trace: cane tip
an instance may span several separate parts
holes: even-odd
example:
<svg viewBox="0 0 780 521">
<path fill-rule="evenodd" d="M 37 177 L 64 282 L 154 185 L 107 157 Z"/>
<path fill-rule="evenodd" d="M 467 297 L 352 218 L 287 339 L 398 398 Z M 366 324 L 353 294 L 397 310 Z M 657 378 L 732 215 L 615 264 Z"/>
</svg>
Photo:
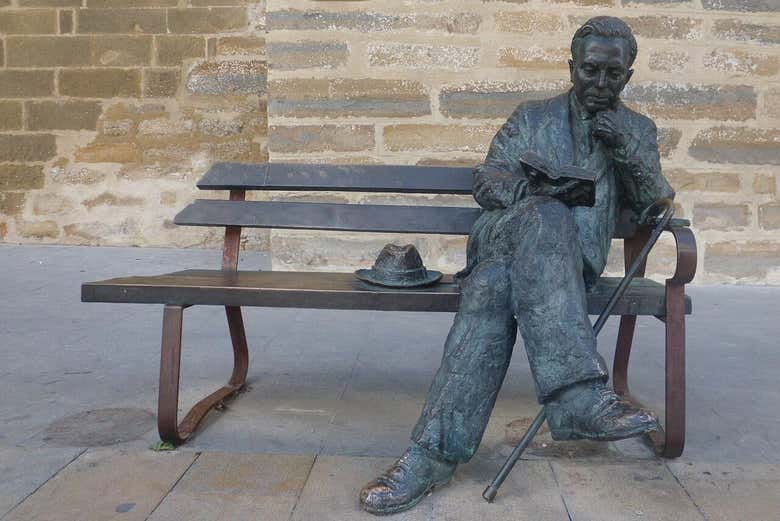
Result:
<svg viewBox="0 0 780 521">
<path fill-rule="evenodd" d="M 492 503 L 495 498 L 497 494 L 498 489 L 494 486 L 493 485 L 489 485 L 484 491 L 482 495 L 482 496 L 487 502 Z"/>
</svg>

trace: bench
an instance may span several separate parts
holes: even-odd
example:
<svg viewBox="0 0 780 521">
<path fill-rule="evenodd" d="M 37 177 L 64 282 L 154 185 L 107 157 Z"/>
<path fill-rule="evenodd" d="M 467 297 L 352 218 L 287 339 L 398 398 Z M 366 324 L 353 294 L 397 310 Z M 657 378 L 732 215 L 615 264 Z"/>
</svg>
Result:
<svg viewBox="0 0 780 521">
<path fill-rule="evenodd" d="M 473 207 L 444 207 L 268 201 L 247 201 L 245 195 L 248 190 L 374 192 L 417 194 L 471 194 L 473 169 L 465 168 L 375 165 L 367 166 L 343 166 L 300 164 L 258 164 L 220 163 L 214 165 L 196 185 L 203 190 L 229 190 L 229 200 L 198 199 L 182 210 L 173 220 L 177 225 L 225 227 L 222 263 L 220 270 L 187 270 L 155 276 L 134 276 L 82 284 L 83 302 L 151 303 L 164 304 L 158 406 L 158 428 L 161 439 L 179 445 L 188 439 L 208 412 L 243 388 L 248 370 L 248 350 L 241 310 L 242 306 L 399 311 L 456 312 L 460 291 L 450 275 L 434 286 L 401 290 L 376 287 L 360 281 L 350 273 L 249 271 L 237 270 L 242 227 L 370 232 L 467 235 L 481 210 Z M 655 316 L 666 324 L 665 427 L 650 439 L 657 452 L 666 457 L 678 457 L 683 450 L 685 429 L 685 315 L 691 313 L 691 303 L 683 288 L 695 275 L 696 247 L 693 233 L 678 220 L 667 228 L 677 243 L 677 262 L 673 275 L 663 284 L 644 278 L 644 266 L 612 313 L 621 316 L 613 372 L 615 391 L 633 401 L 628 388 L 628 366 L 636 320 L 639 315 Z M 183 312 L 192 305 L 224 305 L 234 354 L 234 369 L 228 384 L 198 402 L 180 423 L 177 419 Z M 614 236 L 623 240 L 627 267 L 633 260 L 650 234 L 650 228 L 636 226 L 625 211 Z M 596 315 L 603 309 L 619 278 L 603 277 L 588 297 L 589 313 Z"/>
</svg>

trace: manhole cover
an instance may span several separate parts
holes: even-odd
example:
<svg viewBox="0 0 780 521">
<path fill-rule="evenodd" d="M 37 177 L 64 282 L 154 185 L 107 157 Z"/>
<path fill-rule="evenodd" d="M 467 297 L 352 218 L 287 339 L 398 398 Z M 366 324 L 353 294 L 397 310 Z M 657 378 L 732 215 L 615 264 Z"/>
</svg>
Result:
<svg viewBox="0 0 780 521">
<path fill-rule="evenodd" d="M 155 424 L 155 416 L 147 410 L 132 408 L 109 408 L 83 412 L 62 418 L 50 424 L 44 433 L 43 441 L 51 445 L 69 447 L 82 447 L 105 446 L 138 439 L 153 428 Z"/>
</svg>

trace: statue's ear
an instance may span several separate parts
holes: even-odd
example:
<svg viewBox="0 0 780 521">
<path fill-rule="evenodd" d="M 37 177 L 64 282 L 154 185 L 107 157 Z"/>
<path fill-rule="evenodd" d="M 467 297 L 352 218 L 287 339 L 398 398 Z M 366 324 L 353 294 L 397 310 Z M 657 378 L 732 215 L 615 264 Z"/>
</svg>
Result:
<svg viewBox="0 0 780 521">
<path fill-rule="evenodd" d="M 634 69 L 629 69 L 626 76 L 625 84 L 628 84 L 632 77 L 634 72 Z"/>
<path fill-rule="evenodd" d="M 570 73 L 570 80 L 573 84 L 575 80 L 574 75 L 574 71 L 575 65 L 573 59 L 569 59 L 568 62 Z"/>
</svg>

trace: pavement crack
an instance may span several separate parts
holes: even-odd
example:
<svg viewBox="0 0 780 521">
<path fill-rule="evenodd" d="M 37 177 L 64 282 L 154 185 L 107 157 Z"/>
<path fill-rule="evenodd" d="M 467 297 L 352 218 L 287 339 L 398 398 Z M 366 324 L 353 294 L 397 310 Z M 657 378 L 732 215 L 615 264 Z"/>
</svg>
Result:
<svg viewBox="0 0 780 521">
<path fill-rule="evenodd" d="M 160 499 L 154 507 L 144 519 L 146 521 L 148 521 L 162 503 L 168 496 L 178 484 L 181 480 L 189 471 L 195 463 L 199 458 L 202 452 L 196 452 L 195 456 L 191 462 L 187 467 L 169 488 L 166 492 Z"/>
<path fill-rule="evenodd" d="M 569 508 L 567 504 L 557 476 L 554 468 L 551 461 L 547 461 L 548 465 L 550 469 L 554 480 L 559 491 L 559 495 L 567 515 L 568 521 L 573 521 Z"/>
<path fill-rule="evenodd" d="M 316 463 L 320 453 L 316 453 L 313 459 L 310 467 L 305 478 L 300 492 L 296 497 L 295 502 L 289 516 L 288 521 L 292 521 L 295 512 L 306 487 L 310 478 L 313 468 Z"/>
<path fill-rule="evenodd" d="M 705 521 L 710 521 L 709 517 L 691 495 L 687 489 L 677 476 L 669 466 L 667 462 L 663 462 L 664 466 L 687 496 L 691 502 L 696 508 L 699 513 Z"/>
</svg>

